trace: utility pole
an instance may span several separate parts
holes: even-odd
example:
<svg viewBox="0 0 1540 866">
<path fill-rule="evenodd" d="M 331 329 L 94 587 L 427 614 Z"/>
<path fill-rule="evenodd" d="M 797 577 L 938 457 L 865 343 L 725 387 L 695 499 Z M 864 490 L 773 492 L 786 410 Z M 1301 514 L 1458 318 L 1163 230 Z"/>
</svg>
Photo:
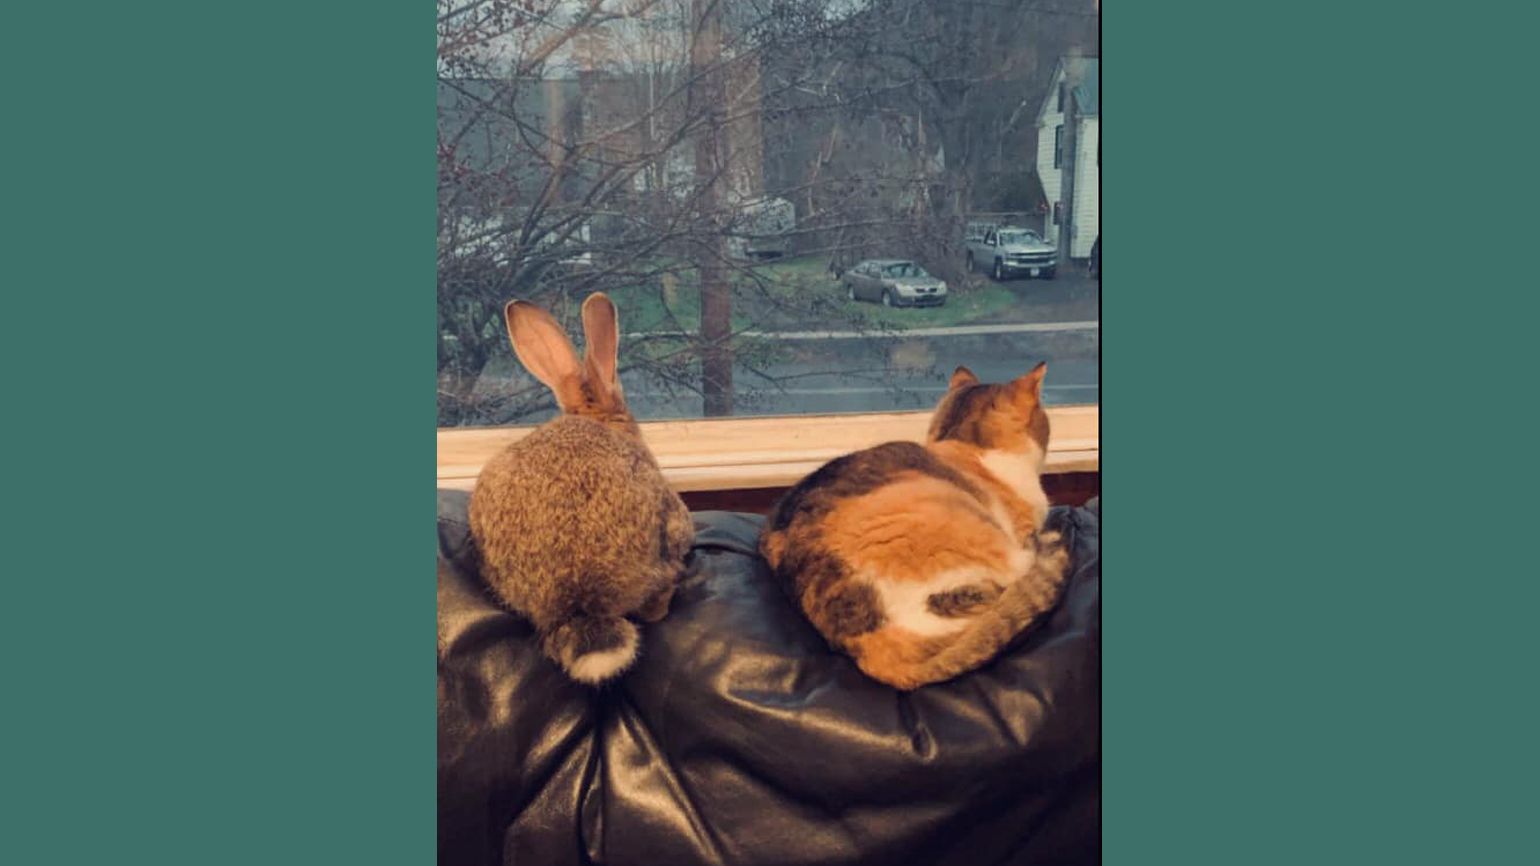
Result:
<svg viewBox="0 0 1540 866">
<path fill-rule="evenodd" d="M 731 416 L 733 409 L 733 359 L 729 339 L 731 331 L 731 288 L 726 267 L 722 188 L 728 167 L 728 136 L 723 128 L 726 114 L 726 91 L 722 57 L 721 0 L 692 0 L 691 82 L 690 89 L 692 117 L 704 117 L 704 127 L 695 140 L 695 170 L 697 182 L 706 182 L 699 199 L 712 238 L 700 266 L 700 287 L 702 362 L 702 387 L 705 416 Z"/>
</svg>

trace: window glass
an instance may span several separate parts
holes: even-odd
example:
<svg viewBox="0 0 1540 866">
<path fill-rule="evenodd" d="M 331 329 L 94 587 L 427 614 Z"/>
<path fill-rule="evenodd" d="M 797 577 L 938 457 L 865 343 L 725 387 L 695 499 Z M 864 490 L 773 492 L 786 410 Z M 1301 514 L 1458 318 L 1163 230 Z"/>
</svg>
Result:
<svg viewBox="0 0 1540 866">
<path fill-rule="evenodd" d="M 1040 242 L 1041 238 L 1037 233 L 1029 230 L 1011 230 L 1007 231 L 1001 231 L 998 236 L 999 242 L 1003 244 L 1019 244 Z"/>
<path fill-rule="evenodd" d="M 1088 266 L 1099 231 L 1099 10 L 1094 0 L 1018 4 L 970 0 L 438 0 L 438 408 L 441 427 L 539 423 L 554 412 L 550 394 L 515 361 L 501 313 L 509 299 L 529 300 L 550 310 L 580 342 L 577 308 L 590 292 L 605 291 L 621 309 L 623 384 L 633 412 L 640 419 L 916 410 L 932 408 L 956 365 L 967 365 L 986 381 L 1003 381 L 1046 359 L 1048 403 L 1098 402 L 1099 293 Z M 884 276 L 944 282 L 945 296 L 895 292 L 889 308 L 870 292 L 853 300 L 846 283 L 857 263 L 885 259 Z M 1054 249 L 1035 256 L 994 243 L 995 226 L 1007 245 L 1039 238 Z"/>
</svg>

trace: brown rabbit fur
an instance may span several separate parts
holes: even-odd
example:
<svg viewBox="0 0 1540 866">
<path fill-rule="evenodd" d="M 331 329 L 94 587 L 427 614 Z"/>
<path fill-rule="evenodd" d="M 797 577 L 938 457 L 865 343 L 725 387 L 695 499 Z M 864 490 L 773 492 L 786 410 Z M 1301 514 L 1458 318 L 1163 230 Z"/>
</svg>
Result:
<svg viewBox="0 0 1540 866">
<path fill-rule="evenodd" d="M 925 446 L 908 442 L 887 443 L 833 460 L 794 486 L 778 504 L 761 539 L 761 552 L 816 628 L 832 646 L 852 656 L 864 674 L 905 691 L 954 677 L 985 664 L 1035 618 L 1053 606 L 1066 577 L 1068 557 L 1058 533 L 1041 531 L 1049 506 L 1039 478 L 1048 443 L 1049 421 L 1040 403 L 1045 364 L 1031 372 L 1007 384 L 981 384 L 967 368 L 958 367 L 932 419 Z"/>
<path fill-rule="evenodd" d="M 617 371 L 619 325 L 614 305 L 603 293 L 589 296 L 581 307 L 586 345 L 582 364 L 557 321 L 542 309 L 518 300 L 506 305 L 505 318 L 514 350 L 523 365 L 554 393 L 562 414 L 497 455 L 483 467 L 469 504 L 469 520 L 487 582 L 507 605 L 532 621 L 541 637 L 544 652 L 575 680 L 596 685 L 619 674 L 636 659 L 639 631 L 627 616 L 653 623 L 665 616 L 694 534 L 688 508 L 666 483 L 625 403 Z"/>
</svg>

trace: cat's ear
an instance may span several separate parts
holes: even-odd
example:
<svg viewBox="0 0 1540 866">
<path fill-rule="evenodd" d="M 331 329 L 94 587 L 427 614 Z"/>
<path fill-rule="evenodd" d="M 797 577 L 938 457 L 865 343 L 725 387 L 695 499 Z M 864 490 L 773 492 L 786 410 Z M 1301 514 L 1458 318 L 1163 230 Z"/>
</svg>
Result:
<svg viewBox="0 0 1540 866">
<path fill-rule="evenodd" d="M 978 384 L 980 380 L 965 366 L 957 366 L 949 381 L 949 390 L 956 390 L 962 387 Z"/>
<path fill-rule="evenodd" d="M 1046 371 L 1046 362 L 1041 362 L 1028 373 L 1016 379 L 1011 383 L 1012 393 L 1018 403 L 1025 405 L 1040 404 L 1042 386 Z"/>
</svg>

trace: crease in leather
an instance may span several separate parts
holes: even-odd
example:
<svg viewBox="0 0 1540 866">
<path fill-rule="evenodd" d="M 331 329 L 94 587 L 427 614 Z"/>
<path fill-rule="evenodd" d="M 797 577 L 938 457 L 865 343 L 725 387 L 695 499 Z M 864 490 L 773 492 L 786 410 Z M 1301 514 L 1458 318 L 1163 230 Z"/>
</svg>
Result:
<svg viewBox="0 0 1540 866">
<path fill-rule="evenodd" d="M 698 803 L 699 799 L 683 775 L 678 773 L 669 758 L 660 756 L 653 764 L 652 769 L 661 776 L 667 788 L 666 792 L 672 799 L 688 825 L 690 838 L 694 841 L 696 850 L 704 848 L 709 856 L 709 863 L 727 863 L 722 854 L 723 848 L 722 841 L 711 824 L 703 819 Z M 614 718 L 615 727 L 632 741 L 643 746 L 657 746 L 648 727 L 632 709 L 627 713 L 625 704 L 620 704 Z M 607 767 L 610 772 L 601 777 L 600 784 L 608 800 L 611 786 L 610 774 L 626 768 Z M 608 755 L 610 745 L 604 742 L 610 727 L 600 727 L 601 751 Z M 633 795 L 634 791 L 615 791 L 615 796 Z M 643 748 L 644 752 L 657 753 L 655 748 Z"/>
<path fill-rule="evenodd" d="M 1027 747 L 1031 732 L 1019 729 L 1012 725 L 1001 710 L 993 695 L 979 683 L 973 682 L 972 689 L 976 705 L 984 709 L 994 724 L 995 731 L 1019 747 Z M 1039 711 L 1034 720 L 1040 720 L 1045 705 L 1040 695 L 1033 691 L 1027 691 L 1035 699 Z M 1029 681 L 1023 684 L 1025 690 L 1035 685 Z"/>
<path fill-rule="evenodd" d="M 908 694 L 900 691 L 895 693 L 898 715 L 901 724 L 909 734 L 910 744 L 915 755 L 926 760 L 935 757 L 936 747 L 934 739 L 921 718 L 918 711 L 910 701 Z"/>
<path fill-rule="evenodd" d="M 581 783 L 582 773 L 595 749 L 595 743 L 590 735 L 578 739 L 575 751 L 553 765 L 550 777 L 538 787 L 530 787 L 528 801 L 506 811 L 505 825 L 488 849 L 492 854 L 483 859 L 439 856 L 438 863 L 501 863 L 505 866 L 577 864 L 589 862 L 582 852 L 579 819 L 583 787 Z"/>
<path fill-rule="evenodd" d="M 578 832 L 580 850 L 585 854 L 585 863 L 604 864 L 604 788 L 602 780 L 604 776 L 602 771 L 605 751 L 602 747 L 591 750 L 581 778 L 580 788 Z M 602 717 L 596 727 L 602 731 Z"/>
<path fill-rule="evenodd" d="M 505 612 L 489 610 L 479 610 L 457 617 L 449 634 L 443 638 L 440 657 L 461 656 L 480 651 L 506 640 L 519 632 L 518 623 L 510 622 L 510 617 Z"/>
<path fill-rule="evenodd" d="M 584 729 L 584 725 L 574 724 L 544 753 L 546 759 L 541 762 L 547 768 L 533 779 L 528 787 L 530 793 L 512 805 L 510 818 L 524 813 L 539 793 L 557 776 L 572 757 L 583 748 L 591 745 L 589 731 Z M 590 749 L 590 762 L 597 750 Z"/>
</svg>

